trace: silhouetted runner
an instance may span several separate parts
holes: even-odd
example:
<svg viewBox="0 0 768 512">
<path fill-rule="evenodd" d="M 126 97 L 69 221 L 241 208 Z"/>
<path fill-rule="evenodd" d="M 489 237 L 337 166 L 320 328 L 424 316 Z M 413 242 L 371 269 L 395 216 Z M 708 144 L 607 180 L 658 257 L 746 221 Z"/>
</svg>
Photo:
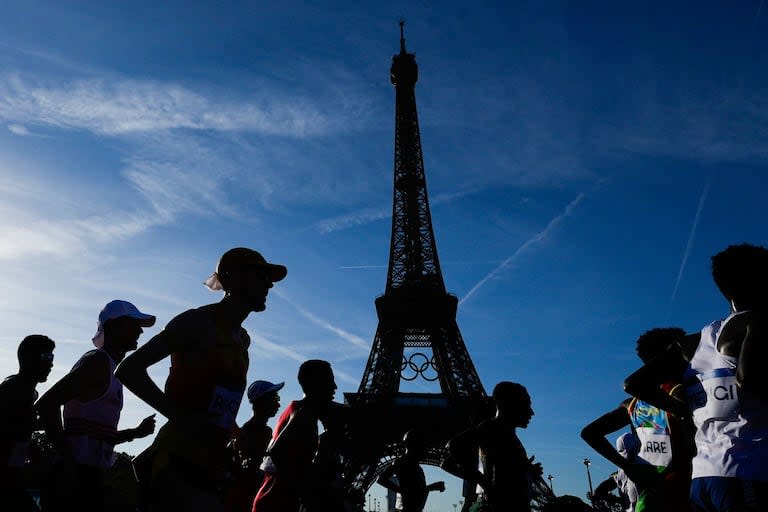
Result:
<svg viewBox="0 0 768 512">
<path fill-rule="evenodd" d="M 266 423 L 279 412 L 280 398 L 277 392 L 284 386 L 283 382 L 277 383 L 261 380 L 257 380 L 250 384 L 246 394 L 252 410 L 252 415 L 237 431 L 232 443 L 232 448 L 235 461 L 235 471 L 234 480 L 227 496 L 225 509 L 229 512 L 251 512 L 253 500 L 261 485 L 263 478 L 263 472 L 260 467 L 273 433 L 272 428 Z"/>
<path fill-rule="evenodd" d="M 239 247 L 226 251 L 219 260 L 216 270 L 206 281 L 206 286 L 215 291 L 225 291 L 221 301 L 183 312 L 171 320 L 164 329 L 121 363 L 116 373 L 127 388 L 169 420 L 161 427 L 151 446 L 133 461 L 149 510 L 222 511 L 232 456 L 227 446 L 232 436 L 239 407 L 246 389 L 250 338 L 242 324 L 250 313 L 265 311 L 268 290 L 287 275 L 286 267 L 267 262 L 262 255 L 251 249 Z M 162 391 L 149 376 L 148 368 L 170 356 L 170 371 Z"/>
<path fill-rule="evenodd" d="M 314 489 L 315 483 L 309 480 L 313 475 L 313 463 L 318 447 L 318 421 L 327 421 L 327 415 L 332 409 L 333 397 L 337 388 L 330 363 L 322 360 L 308 360 L 301 364 L 298 373 L 298 380 L 304 395 L 302 399 L 290 402 L 279 418 L 262 467 L 265 472 L 264 481 L 253 503 L 253 512 L 295 512 L 308 489 Z"/>
<path fill-rule="evenodd" d="M 104 511 L 104 473 L 113 465 L 115 445 L 148 436 L 154 432 L 155 424 L 154 415 L 147 417 L 135 428 L 117 430 L 123 403 L 123 385 L 114 375 L 115 366 L 125 357 L 127 352 L 135 350 L 143 328 L 154 325 L 156 317 L 140 312 L 131 302 L 114 300 L 105 305 L 99 314 L 97 331 L 92 340 L 96 348 L 85 353 L 65 376 L 40 397 L 36 404 L 42 424 L 57 452 L 57 460 L 41 491 L 41 507 L 44 512 L 72 510 L 85 511 Z"/>
<path fill-rule="evenodd" d="M 765 363 L 768 359 L 768 333 L 766 329 L 766 304 L 768 300 L 768 249 L 750 244 L 730 245 L 712 257 L 712 277 L 720 292 L 730 305 L 730 315 L 706 326 L 697 334 L 686 336 L 662 355 L 642 367 L 625 380 L 625 391 L 680 417 L 691 416 L 696 427 L 695 440 L 697 452 L 692 462 L 691 506 L 696 512 L 745 511 L 768 511 L 768 374 L 765 370 Z M 685 402 L 660 391 L 659 384 L 672 379 L 682 379 L 685 386 Z"/>
<path fill-rule="evenodd" d="M 522 444 L 516 434 L 516 428 L 526 428 L 534 414 L 531 405 L 531 400 L 526 388 L 517 383 L 502 381 L 495 386 L 492 394 L 496 408 L 495 416 L 460 434 L 449 442 L 447 447 L 458 468 L 455 476 L 479 483 L 483 487 L 482 501 L 469 510 L 491 510 L 495 512 L 529 512 L 532 495 L 532 481 L 543 473 L 540 464 L 533 462 L 533 457 L 529 458 Z M 474 456 L 479 450 L 482 472 L 477 468 L 477 460 Z"/>
<path fill-rule="evenodd" d="M 635 512 L 654 512 L 661 511 L 678 512 L 687 510 L 690 481 L 690 460 L 693 455 L 693 449 L 690 443 L 692 425 L 672 416 L 667 412 L 636 398 L 629 398 L 621 403 L 617 408 L 596 419 L 584 428 L 581 433 L 582 438 L 601 455 L 625 472 L 629 479 L 635 483 L 639 493 Z M 639 337 L 636 343 L 636 352 L 643 362 L 651 361 L 685 335 L 683 328 L 653 328 Z M 606 435 L 623 429 L 631 426 L 640 443 L 638 455 L 630 460 L 620 454 L 606 439 Z M 660 387 L 661 392 L 682 394 L 679 380 L 664 382 Z"/>
<path fill-rule="evenodd" d="M 21 473 L 27 459 L 33 432 L 39 428 L 34 404 L 38 397 L 37 384 L 47 380 L 53 365 L 55 342 L 46 336 L 35 334 L 26 337 L 20 342 L 17 351 L 19 369 L 18 373 L 7 377 L 0 383 L 0 462 L 0 507 L 4 510 L 23 512 L 40 511 L 33 498 L 25 491 L 21 477 Z"/>
<path fill-rule="evenodd" d="M 434 491 L 444 492 L 446 483 L 439 481 L 427 485 L 424 472 L 420 464 L 420 458 L 424 455 L 425 445 L 422 433 L 412 428 L 403 435 L 403 442 L 405 449 L 404 454 L 394 460 L 391 465 L 387 467 L 378 479 L 378 483 L 387 489 L 400 493 L 403 512 L 421 512 L 425 506 L 429 492 Z"/>
</svg>

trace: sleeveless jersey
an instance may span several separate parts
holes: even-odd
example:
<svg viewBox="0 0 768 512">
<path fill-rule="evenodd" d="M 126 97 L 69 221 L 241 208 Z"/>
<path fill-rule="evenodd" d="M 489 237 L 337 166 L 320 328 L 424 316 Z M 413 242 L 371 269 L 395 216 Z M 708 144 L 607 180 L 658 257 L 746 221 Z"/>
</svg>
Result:
<svg viewBox="0 0 768 512">
<path fill-rule="evenodd" d="M 159 430 L 154 443 L 154 447 L 183 460 L 218 472 L 228 461 L 229 456 L 226 447 L 236 426 L 236 416 L 245 392 L 249 360 L 248 349 L 250 339 L 246 331 L 241 327 L 236 331 L 230 330 L 214 311 L 205 307 L 187 311 L 176 317 L 166 328 L 172 350 L 170 372 L 165 385 L 165 392 L 175 409 L 190 419 L 182 423 L 170 421 Z"/>
<path fill-rule="evenodd" d="M 635 460 L 639 463 L 647 463 L 659 468 L 666 468 L 672 462 L 672 446 L 669 419 L 666 412 L 635 397 L 630 403 L 628 409 L 630 420 L 640 444 L 639 451 Z"/>
<path fill-rule="evenodd" d="M 114 454 L 115 436 L 123 404 L 123 386 L 114 376 L 115 362 L 103 348 L 97 350 L 107 357 L 110 367 L 110 385 L 105 393 L 94 400 L 83 402 L 72 400 L 65 403 L 63 409 L 63 424 L 66 441 L 69 446 L 74 459 L 75 463 L 106 469 L 110 468 L 114 461 Z M 84 356 L 72 367 L 75 369 L 82 365 Z"/>
<path fill-rule="evenodd" d="M 746 480 L 768 481 L 768 408 L 764 402 L 740 392 L 736 380 L 738 358 L 721 354 L 717 349 L 717 343 L 723 328 L 729 321 L 740 313 L 736 313 L 721 321 L 716 321 L 702 329 L 699 344 L 684 374 L 687 398 L 696 428 L 695 440 L 697 452 L 692 462 L 693 478 L 704 477 L 734 477 Z"/>
</svg>

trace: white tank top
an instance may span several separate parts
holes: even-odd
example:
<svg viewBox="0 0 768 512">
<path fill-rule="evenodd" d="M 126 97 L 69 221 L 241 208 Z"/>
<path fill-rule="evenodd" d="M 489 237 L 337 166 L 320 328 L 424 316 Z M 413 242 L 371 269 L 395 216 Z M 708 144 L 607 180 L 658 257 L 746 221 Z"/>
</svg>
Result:
<svg viewBox="0 0 768 512">
<path fill-rule="evenodd" d="M 115 362 L 104 349 L 97 349 L 105 354 L 109 361 L 110 367 L 110 384 L 107 390 L 102 396 L 87 402 L 72 400 L 64 404 L 63 417 L 64 429 L 70 449 L 76 463 L 106 469 L 112 466 L 115 457 L 114 452 L 115 436 L 123 404 L 123 387 L 120 381 L 114 378 Z M 82 357 L 73 368 L 80 366 L 83 359 Z"/>
<path fill-rule="evenodd" d="M 692 477 L 734 477 L 746 480 L 768 481 L 768 404 L 741 392 L 736 382 L 736 373 L 738 358 L 721 354 L 717 349 L 717 342 L 722 329 L 729 321 L 740 313 L 736 313 L 721 321 L 716 321 L 702 329 L 699 345 L 684 374 L 684 382 L 688 403 L 691 409 L 696 430 L 695 438 L 697 452 L 692 462 Z"/>
</svg>

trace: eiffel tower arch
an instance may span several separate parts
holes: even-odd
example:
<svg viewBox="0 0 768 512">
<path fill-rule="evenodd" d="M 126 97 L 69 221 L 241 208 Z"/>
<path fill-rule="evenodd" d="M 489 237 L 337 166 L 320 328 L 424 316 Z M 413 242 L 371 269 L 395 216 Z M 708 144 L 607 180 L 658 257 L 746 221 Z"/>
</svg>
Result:
<svg viewBox="0 0 768 512">
<path fill-rule="evenodd" d="M 344 463 L 344 476 L 351 494 L 363 496 L 402 448 L 399 441 L 409 428 L 420 428 L 427 438 L 427 448 L 421 464 L 441 466 L 447 456 L 444 447 L 449 439 L 478 422 L 492 412 L 489 399 L 467 350 L 456 321 L 458 298 L 446 291 L 437 252 L 428 199 L 416 105 L 415 92 L 418 70 L 414 54 L 407 52 L 401 21 L 400 52 L 392 58 L 391 80 L 396 92 L 394 163 L 394 191 L 390 253 L 385 293 L 375 300 L 378 325 L 369 357 L 357 393 L 345 393 L 345 402 L 350 412 L 350 426 Z M 440 392 L 401 392 L 401 383 L 418 380 L 437 383 Z"/>
</svg>

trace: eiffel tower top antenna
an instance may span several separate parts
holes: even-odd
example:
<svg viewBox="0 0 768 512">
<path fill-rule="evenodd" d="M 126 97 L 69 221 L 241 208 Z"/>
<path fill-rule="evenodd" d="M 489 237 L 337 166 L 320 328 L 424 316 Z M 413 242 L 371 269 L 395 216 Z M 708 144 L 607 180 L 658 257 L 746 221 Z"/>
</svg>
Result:
<svg viewBox="0 0 768 512">
<path fill-rule="evenodd" d="M 404 27 L 405 21 L 402 17 L 399 22 L 400 28 L 400 53 L 402 54 L 406 54 L 405 42 L 404 33 Z"/>
</svg>

